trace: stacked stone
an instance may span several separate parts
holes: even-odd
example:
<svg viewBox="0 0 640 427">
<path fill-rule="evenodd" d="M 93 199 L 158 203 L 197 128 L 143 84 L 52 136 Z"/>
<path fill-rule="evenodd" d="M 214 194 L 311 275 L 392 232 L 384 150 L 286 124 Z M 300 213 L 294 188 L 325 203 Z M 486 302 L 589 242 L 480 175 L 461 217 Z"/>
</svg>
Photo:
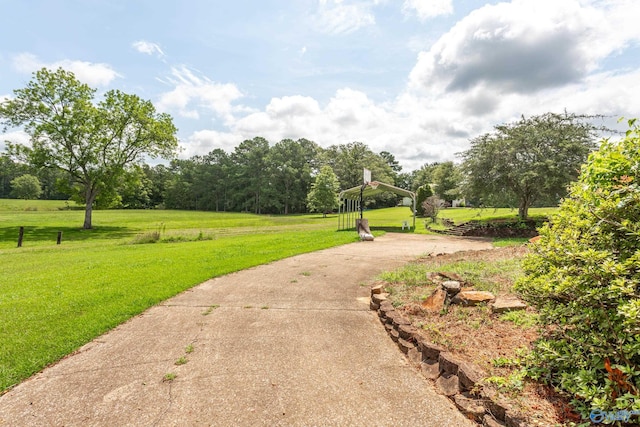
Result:
<svg viewBox="0 0 640 427">
<path fill-rule="evenodd" d="M 527 425 L 525 417 L 518 413 L 506 403 L 501 401 L 496 391 L 481 383 L 485 373 L 476 367 L 458 359 L 443 348 L 425 340 L 407 318 L 396 310 L 388 299 L 381 284 L 371 289 L 370 309 L 377 311 L 380 319 L 391 338 L 408 358 L 413 365 L 419 368 L 425 377 L 435 381 L 436 389 L 441 393 L 451 398 L 457 407 L 469 418 L 485 426 L 525 427 Z M 458 285 L 450 283 L 443 288 L 446 294 L 448 289 L 455 289 Z M 454 295 L 463 292 L 459 289 Z"/>
</svg>

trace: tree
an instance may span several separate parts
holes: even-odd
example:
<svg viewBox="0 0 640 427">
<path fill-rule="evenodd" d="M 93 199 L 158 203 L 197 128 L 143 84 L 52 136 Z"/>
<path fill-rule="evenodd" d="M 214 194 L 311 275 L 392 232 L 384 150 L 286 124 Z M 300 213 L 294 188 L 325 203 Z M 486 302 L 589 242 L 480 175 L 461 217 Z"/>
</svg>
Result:
<svg viewBox="0 0 640 427">
<path fill-rule="evenodd" d="M 417 190 L 416 195 L 416 205 L 417 215 L 421 216 L 425 215 L 424 207 L 424 203 L 427 199 L 429 197 L 433 196 L 433 192 L 429 184 L 421 185 Z"/>
<path fill-rule="evenodd" d="M 163 195 L 164 199 L 165 207 L 169 209 L 192 210 L 197 209 L 197 198 L 194 192 L 195 161 L 193 159 L 175 159 L 170 162 L 170 174 L 166 182 Z"/>
<path fill-rule="evenodd" d="M 425 216 L 431 219 L 431 221 L 435 223 L 441 209 L 445 205 L 445 201 L 437 196 L 433 195 L 426 198 L 421 205 L 423 210 L 424 216 Z"/>
<path fill-rule="evenodd" d="M 386 159 L 370 150 L 366 144 L 359 142 L 352 143 L 329 147 L 324 153 L 324 164 L 331 166 L 339 180 L 341 188 L 345 189 L 360 185 L 362 185 L 363 175 L 363 168 L 369 169 L 372 173 L 373 180 L 389 183 L 394 183 L 392 170 Z"/>
<path fill-rule="evenodd" d="M 318 150 L 313 148 L 316 144 L 309 141 L 304 143 L 300 140 L 296 141 L 285 139 L 276 144 L 270 149 L 267 161 L 269 165 L 269 180 L 273 188 L 269 202 L 280 212 L 286 214 L 292 212 L 303 212 L 306 202 L 306 198 L 312 182 L 312 162 Z"/>
<path fill-rule="evenodd" d="M 234 194 L 236 197 L 236 209 L 246 211 L 251 211 L 256 214 L 262 213 L 262 209 L 268 198 L 268 188 L 269 182 L 267 178 L 267 165 L 266 161 L 269 150 L 269 142 L 265 139 L 261 137 L 256 137 L 252 139 L 244 141 L 237 146 L 231 156 L 231 159 L 233 163 L 231 179 L 234 186 Z"/>
<path fill-rule="evenodd" d="M 461 154 L 465 185 L 465 195 L 475 199 L 482 198 L 483 203 L 495 206 L 501 205 L 517 205 L 519 218 L 527 219 L 529 209 L 535 201 L 554 199 L 557 203 L 566 193 L 566 186 L 578 177 L 580 165 L 586 160 L 588 153 L 596 147 L 595 141 L 597 128 L 585 120 L 593 117 L 566 113 L 562 114 L 547 113 L 529 118 L 522 118 L 517 122 L 495 126 L 494 132 L 482 135 L 470 141 L 471 148 Z"/>
<path fill-rule="evenodd" d="M 219 211 L 226 210 L 227 195 L 229 187 L 231 186 L 228 177 L 230 167 L 229 162 L 229 155 L 223 150 L 218 148 L 211 151 L 198 162 L 196 162 L 196 173 L 194 178 L 197 189 L 196 193 L 199 197 L 201 201 L 200 205 L 202 209 Z"/>
<path fill-rule="evenodd" d="M 605 140 L 599 150 L 591 154 L 578 182 L 571 187 L 570 193 L 550 222 L 540 229 L 540 237 L 523 263 L 526 275 L 516 282 L 516 290 L 540 311 L 540 320 L 548 326 L 545 333 L 536 343 L 527 366 L 530 376 L 549 383 L 566 393 L 586 418 L 592 409 L 603 411 L 640 410 L 640 293 L 640 129 L 632 119 L 626 138 L 616 144 Z"/>
<path fill-rule="evenodd" d="M 26 165 L 15 162 L 7 154 L 0 154 L 0 198 L 10 198 L 12 190 L 11 182 L 16 178 L 22 175 L 32 173 Z"/>
<path fill-rule="evenodd" d="M 42 190 L 40 182 L 37 177 L 32 175 L 26 174 L 12 180 L 11 185 L 13 190 L 12 193 L 16 198 L 23 199 L 38 199 L 42 193 Z"/>
<path fill-rule="evenodd" d="M 401 187 L 402 183 L 400 179 L 401 171 L 402 171 L 402 167 L 393 154 L 387 151 L 383 151 L 379 153 L 380 157 L 389 167 L 393 181 L 390 183 L 396 186 Z"/>
<path fill-rule="evenodd" d="M 57 168 L 68 173 L 73 190 L 85 201 L 85 216 L 83 228 L 92 229 L 92 211 L 94 203 L 100 193 L 116 186 L 118 180 L 124 173 L 127 166 L 141 162 L 144 156 L 154 157 L 171 157 L 177 147 L 176 129 L 170 116 L 166 114 L 157 114 L 152 103 L 117 90 L 109 90 L 98 104 L 93 103 L 95 90 L 77 80 L 73 73 L 60 69 L 53 71 L 43 69 L 37 72 L 25 88 L 14 91 L 15 97 L 0 104 L 0 118 L 5 126 L 22 127 L 31 139 L 31 146 L 8 143 L 9 153 L 23 158 L 35 166 Z"/>
<path fill-rule="evenodd" d="M 432 181 L 434 185 L 434 193 L 441 199 L 447 201 L 452 201 L 459 198 L 460 194 L 461 175 L 459 169 L 451 160 L 440 164 L 433 170 Z"/>
<path fill-rule="evenodd" d="M 323 217 L 326 217 L 327 212 L 331 212 L 334 208 L 338 206 L 339 201 L 338 197 L 339 183 L 337 177 L 330 166 L 323 166 L 316 178 L 307 197 L 307 204 L 311 211 L 323 213 Z"/>
<path fill-rule="evenodd" d="M 433 183 L 433 175 L 440 163 L 436 162 L 424 164 L 421 168 L 412 172 L 411 187 L 412 191 L 417 191 L 419 187 L 424 185 L 428 185 Z"/>
</svg>

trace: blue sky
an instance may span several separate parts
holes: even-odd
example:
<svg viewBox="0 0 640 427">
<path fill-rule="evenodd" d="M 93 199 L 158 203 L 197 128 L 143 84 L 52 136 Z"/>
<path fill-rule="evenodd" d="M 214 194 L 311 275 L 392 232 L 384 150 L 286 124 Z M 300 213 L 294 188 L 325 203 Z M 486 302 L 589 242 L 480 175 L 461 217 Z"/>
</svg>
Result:
<svg viewBox="0 0 640 427">
<path fill-rule="evenodd" d="M 114 88 L 151 100 L 159 111 L 171 113 L 178 128 L 183 158 L 221 148 L 229 152 L 244 139 L 262 136 L 274 143 L 284 138 L 308 138 L 324 146 L 362 141 L 376 151 L 391 151 L 408 172 L 428 162 L 455 159 L 455 153 L 468 148 L 468 140 L 490 130 L 496 124 L 550 111 L 608 115 L 613 125 L 618 117 L 640 116 L 640 2 L 633 0 L 515 0 L 508 2 L 465 0 L 271 0 L 257 1 L 37 0 L 0 0 L 0 99 L 11 97 L 13 90 L 24 86 L 36 69 L 64 67 L 101 92 Z M 27 141 L 20 129 L 10 129 L 0 140 Z"/>
</svg>

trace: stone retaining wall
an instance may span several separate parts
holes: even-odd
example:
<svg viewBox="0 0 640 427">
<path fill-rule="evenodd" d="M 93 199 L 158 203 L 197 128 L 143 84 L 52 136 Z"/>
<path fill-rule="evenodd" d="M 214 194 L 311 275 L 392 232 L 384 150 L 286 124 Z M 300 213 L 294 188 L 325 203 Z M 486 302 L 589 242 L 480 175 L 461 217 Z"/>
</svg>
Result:
<svg viewBox="0 0 640 427">
<path fill-rule="evenodd" d="M 438 391 L 452 399 L 455 404 L 467 417 L 484 426 L 527 427 L 526 417 L 516 412 L 505 402 L 501 401 L 496 391 L 481 382 L 485 374 L 476 367 L 458 359 L 443 348 L 425 340 L 407 318 L 397 311 L 386 298 L 387 294 L 381 293 L 381 287 L 377 287 L 371 290 L 370 308 L 377 311 L 380 319 L 391 338 L 407 356 L 411 364 L 418 368 L 426 378 L 433 380 Z"/>
</svg>

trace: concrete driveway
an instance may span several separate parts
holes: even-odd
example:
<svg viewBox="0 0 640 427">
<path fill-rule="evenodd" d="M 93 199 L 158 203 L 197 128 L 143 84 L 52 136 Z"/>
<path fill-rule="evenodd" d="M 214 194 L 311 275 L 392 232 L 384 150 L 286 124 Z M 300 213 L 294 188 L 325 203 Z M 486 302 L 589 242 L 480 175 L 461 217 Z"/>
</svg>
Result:
<svg viewBox="0 0 640 427">
<path fill-rule="evenodd" d="M 371 242 L 361 242 L 298 256 L 207 281 L 151 309 L 81 348 L 78 352 L 39 373 L 0 397 L 0 426 L 388 426 L 473 426 L 446 398 L 436 393 L 430 382 L 413 369 L 385 331 L 374 312 L 368 310 L 369 281 L 382 271 L 393 269 L 422 254 L 490 248 L 489 242 L 449 237 L 389 233 Z"/>
</svg>

